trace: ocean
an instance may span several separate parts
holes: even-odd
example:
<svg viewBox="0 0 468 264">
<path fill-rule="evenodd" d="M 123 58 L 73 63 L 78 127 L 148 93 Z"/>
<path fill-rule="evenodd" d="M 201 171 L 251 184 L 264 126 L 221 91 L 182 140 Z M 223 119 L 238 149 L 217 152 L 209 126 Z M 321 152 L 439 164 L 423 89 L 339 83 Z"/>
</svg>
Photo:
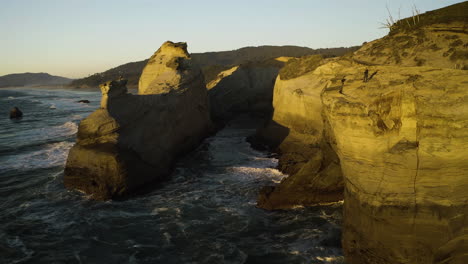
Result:
<svg viewBox="0 0 468 264">
<path fill-rule="evenodd" d="M 0 263 L 229 263 L 344 263 L 340 244 L 342 213 L 342 203 L 336 203 L 331 205 L 270 212 L 256 207 L 256 197 L 261 186 L 275 184 L 287 176 L 275 169 L 278 161 L 269 153 L 253 150 L 244 139 L 253 133 L 258 122 L 244 118 L 234 120 L 212 137 L 208 138 L 195 150 L 179 161 L 170 179 L 149 193 L 123 201 L 94 201 L 82 193 L 65 189 L 63 185 L 63 170 L 69 150 L 74 143 L 80 121 L 99 107 L 100 91 L 89 91 L 15 88 L 0 90 Z M 15 106 L 19 107 L 25 116 L 19 120 L 9 120 L 9 110 Z M 90 104 L 78 103 L 81 99 L 89 100 Z"/>
</svg>

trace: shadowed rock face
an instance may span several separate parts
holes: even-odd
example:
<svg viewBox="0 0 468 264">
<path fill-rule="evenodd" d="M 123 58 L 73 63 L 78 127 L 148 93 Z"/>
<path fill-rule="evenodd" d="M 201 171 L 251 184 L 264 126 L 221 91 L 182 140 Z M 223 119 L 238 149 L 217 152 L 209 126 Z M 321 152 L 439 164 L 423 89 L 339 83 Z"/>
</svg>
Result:
<svg viewBox="0 0 468 264">
<path fill-rule="evenodd" d="M 9 117 L 11 118 L 9 119 L 18 119 L 22 118 L 23 114 L 21 110 L 17 107 L 13 107 L 10 111 Z"/>
<path fill-rule="evenodd" d="M 126 80 L 111 81 L 101 85 L 102 96 L 101 107 L 80 123 L 76 143 L 70 151 L 65 170 L 64 182 L 66 187 L 80 190 L 93 195 L 93 199 L 103 199 L 120 198 L 138 191 L 150 183 L 160 181 L 170 173 L 172 165 L 179 156 L 195 148 L 210 131 L 211 127 L 207 97 L 203 76 L 198 68 L 192 65 L 184 43 L 166 42 L 153 56 L 143 72 L 139 89 L 140 95 L 127 94 Z"/>
<path fill-rule="evenodd" d="M 211 112 L 212 116 L 215 121 L 224 121 L 242 113 L 247 113 L 262 116 L 270 116 L 272 111 L 272 107 L 273 89 L 276 77 L 283 63 L 282 61 L 272 59 L 264 62 L 242 64 L 231 68 L 218 74 L 217 78 L 207 84 L 208 93 L 210 100 Z"/>
</svg>

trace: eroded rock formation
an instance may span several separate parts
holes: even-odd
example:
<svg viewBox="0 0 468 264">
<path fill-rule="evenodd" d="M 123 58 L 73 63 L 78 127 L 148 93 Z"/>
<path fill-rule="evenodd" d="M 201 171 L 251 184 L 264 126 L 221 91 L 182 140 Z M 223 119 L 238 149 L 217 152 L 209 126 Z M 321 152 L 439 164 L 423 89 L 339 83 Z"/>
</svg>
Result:
<svg viewBox="0 0 468 264">
<path fill-rule="evenodd" d="M 271 115 L 272 107 L 273 87 L 280 68 L 283 66 L 285 58 L 277 59 L 273 59 L 261 62 L 247 63 L 233 67 L 218 74 L 217 78 L 207 84 L 207 87 L 210 100 L 211 111 L 213 119 L 219 121 L 225 121 L 241 113 L 246 113 L 263 116 Z"/>
<path fill-rule="evenodd" d="M 376 66 L 372 69 L 380 72 L 368 83 L 362 82 L 362 73 L 366 67 L 338 62 L 325 66 L 333 69 L 330 80 L 345 74 L 348 78 L 342 94 L 338 93 L 342 82 L 330 81 L 323 94 L 324 115 L 336 140 L 336 147 L 345 179 L 346 190 L 345 194 L 343 246 L 349 263 L 431 263 L 436 250 L 458 233 L 450 232 L 452 219 L 468 214 L 468 197 L 465 192 L 468 187 L 468 164 L 465 157 L 468 146 L 468 92 L 463 84 L 467 82 L 466 72 L 458 70 L 415 67 Z M 468 222 L 463 218 L 461 226 L 467 226 Z"/>
<path fill-rule="evenodd" d="M 80 123 L 76 143 L 70 151 L 65 170 L 64 182 L 66 187 L 79 190 L 92 195 L 94 199 L 121 198 L 148 186 L 149 183 L 160 181 L 170 173 L 172 165 L 179 156 L 195 148 L 210 131 L 211 127 L 207 94 L 202 74 L 196 65 L 192 64 L 185 43 L 166 42 L 151 58 L 144 70 L 140 82 L 139 95 L 127 94 L 126 81 L 121 79 L 100 85 L 102 93 L 101 107 Z"/>
<path fill-rule="evenodd" d="M 322 113 L 321 93 L 327 80 L 322 79 L 314 73 L 314 69 L 327 61 L 318 56 L 309 56 L 287 65 L 282 70 L 275 83 L 273 102 L 274 111 L 272 119 L 263 127 L 258 130 L 256 135 L 249 140 L 255 147 L 267 146 L 280 154 L 279 161 L 279 169 L 290 175 L 277 186 L 268 186 L 261 190 L 257 205 L 266 209 L 285 209 L 300 205 L 311 205 L 323 202 L 332 202 L 342 200 L 343 196 L 343 182 L 338 158 L 330 144 L 333 139 L 333 135 L 327 134 L 325 130 L 327 124 L 323 122 Z"/>
<path fill-rule="evenodd" d="M 283 82 L 277 80 L 274 93 L 274 113 L 272 122 L 257 133 L 257 138 L 270 145 L 279 145 L 280 163 L 304 148 L 314 146 L 323 152 L 318 135 L 337 154 L 344 181 L 344 220 L 343 245 L 347 263 L 355 264 L 426 263 L 468 263 L 467 244 L 468 224 L 468 163 L 466 158 L 468 147 L 468 76 L 466 71 L 468 39 L 467 25 L 468 3 L 464 2 L 447 8 L 430 12 L 419 17 L 421 24 L 405 28 L 393 28 L 389 36 L 369 43 L 353 54 L 337 59 L 331 59 L 309 72 Z M 303 181 L 296 181 L 294 172 L 278 186 L 265 189 L 259 200 L 259 205 L 269 209 L 284 208 L 282 204 L 291 200 L 291 192 L 280 193 L 286 188 L 300 190 L 307 182 L 313 186 L 318 165 L 307 168 L 307 163 L 317 164 L 320 156 L 302 155 L 292 160 L 302 162 L 301 168 L 311 174 Z M 282 145 L 289 144 L 299 131 L 309 131 L 296 138 L 297 146 L 290 151 L 282 151 Z M 310 189 L 303 194 L 315 197 L 321 191 Z M 325 182 L 330 182 L 339 174 L 330 174 Z M 366 69 L 372 78 L 364 82 Z M 297 199 L 297 204 L 305 204 Z M 289 83 L 286 90 L 283 85 Z"/>
</svg>

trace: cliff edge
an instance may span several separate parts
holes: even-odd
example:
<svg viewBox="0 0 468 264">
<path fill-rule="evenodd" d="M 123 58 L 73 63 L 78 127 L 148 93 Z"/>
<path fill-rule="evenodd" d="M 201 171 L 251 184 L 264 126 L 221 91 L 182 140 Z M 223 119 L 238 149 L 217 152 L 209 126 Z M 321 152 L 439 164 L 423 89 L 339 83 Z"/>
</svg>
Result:
<svg viewBox="0 0 468 264">
<path fill-rule="evenodd" d="M 290 78 L 277 77 L 274 92 L 274 113 L 272 119 L 258 131 L 252 142 L 274 148 L 280 153 L 280 167 L 291 175 L 275 187 L 266 187 L 259 196 L 258 206 L 268 209 L 279 209 L 314 204 L 339 198 L 339 187 L 344 198 L 344 228 L 342 242 L 347 264 L 432 263 L 443 264 L 468 263 L 467 245 L 468 223 L 468 165 L 466 157 L 468 148 L 468 71 L 468 1 L 404 20 L 392 28 L 388 36 L 365 44 L 360 50 L 340 58 L 323 61 L 298 63 Z M 339 166 L 336 170 L 327 169 Z"/>
</svg>

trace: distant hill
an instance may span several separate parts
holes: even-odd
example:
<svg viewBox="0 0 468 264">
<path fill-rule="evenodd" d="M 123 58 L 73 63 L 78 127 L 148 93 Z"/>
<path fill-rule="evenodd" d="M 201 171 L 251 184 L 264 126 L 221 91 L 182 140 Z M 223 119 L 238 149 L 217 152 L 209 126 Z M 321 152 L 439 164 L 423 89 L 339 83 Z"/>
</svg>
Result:
<svg viewBox="0 0 468 264">
<path fill-rule="evenodd" d="M 72 79 L 67 78 L 58 76 L 54 76 L 47 73 L 19 73 L 15 74 L 0 76 L 0 87 L 18 87 L 29 86 L 56 85 L 67 85 L 71 83 Z"/>
<path fill-rule="evenodd" d="M 359 47 L 319 49 L 313 49 L 305 47 L 291 46 L 260 46 L 258 47 L 246 47 L 231 51 L 196 53 L 191 54 L 194 61 L 201 66 L 207 83 L 211 80 L 215 78 L 218 73 L 233 66 L 249 62 L 258 62 L 282 56 L 291 57 L 299 57 L 309 55 L 320 54 L 324 57 L 332 57 L 344 55 L 346 53 L 357 50 Z M 133 62 L 121 65 L 101 73 L 94 74 L 85 78 L 75 80 L 69 85 L 80 88 L 91 87 L 98 87 L 99 84 L 110 80 L 116 79 L 121 75 L 128 80 L 128 87 L 137 87 L 139 78 L 143 69 L 148 60 Z"/>
</svg>

